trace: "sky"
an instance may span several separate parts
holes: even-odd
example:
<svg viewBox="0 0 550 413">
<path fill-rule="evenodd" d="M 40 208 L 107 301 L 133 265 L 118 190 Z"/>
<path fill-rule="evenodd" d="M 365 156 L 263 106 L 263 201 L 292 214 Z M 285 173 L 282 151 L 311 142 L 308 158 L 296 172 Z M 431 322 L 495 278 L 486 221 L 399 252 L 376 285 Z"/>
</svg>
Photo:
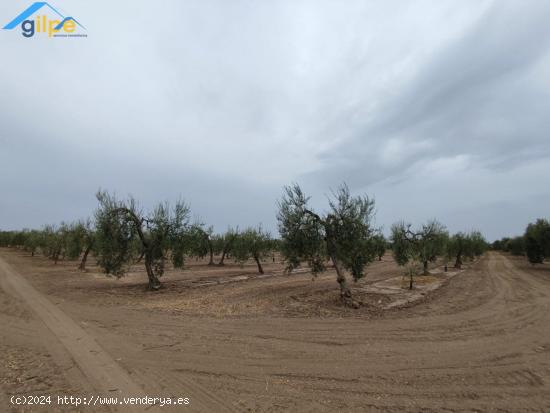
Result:
<svg viewBox="0 0 550 413">
<path fill-rule="evenodd" d="M 32 228 L 91 216 L 97 205 L 95 194 L 99 188 L 138 199 L 145 211 L 161 201 L 187 200 L 194 217 L 222 232 L 229 226 L 262 225 L 276 234 L 277 202 L 285 185 L 299 183 L 319 211 L 326 210 L 329 191 L 346 181 L 353 194 L 373 197 L 376 202 L 376 224 L 387 232 L 394 221 L 403 220 L 419 225 L 429 219 L 438 219 L 452 232 L 480 229 L 489 240 L 522 233 L 528 221 L 550 216 L 550 2 L 542 0 L 325 1 L 321 0 L 229 1 L 197 1 L 119 2 L 71 0 L 53 0 L 49 3 L 65 15 L 75 17 L 86 29 L 87 38 L 49 38 L 43 33 L 26 39 L 19 28 L 0 32 L 0 229 Z M 0 28 L 29 6 L 31 1 L 8 0 L 0 2 Z"/>
</svg>

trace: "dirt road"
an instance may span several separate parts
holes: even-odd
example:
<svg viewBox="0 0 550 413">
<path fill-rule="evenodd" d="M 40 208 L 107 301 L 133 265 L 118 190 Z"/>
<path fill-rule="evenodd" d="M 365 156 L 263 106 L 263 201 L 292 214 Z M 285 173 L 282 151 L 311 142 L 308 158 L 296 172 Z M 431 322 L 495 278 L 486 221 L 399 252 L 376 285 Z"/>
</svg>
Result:
<svg viewBox="0 0 550 413">
<path fill-rule="evenodd" d="M 0 272 L 2 276 L 2 289 L 12 295 L 16 295 L 25 303 L 53 334 L 63 348 L 72 358 L 93 387 L 86 394 L 92 410 L 96 402 L 93 396 L 127 397 L 143 398 L 149 396 L 130 376 L 99 344 L 74 321 L 38 291 L 0 257 Z M 194 398 L 193 405 L 187 410 L 194 411 L 213 411 L 226 408 L 221 400 L 196 384 L 189 382 L 186 387 L 199 396 Z M 147 412 L 156 413 L 162 410 L 156 405 L 133 405 L 130 409 L 134 412 Z M 115 406 L 111 410 L 129 410 L 126 406 L 121 407 Z"/>
<path fill-rule="evenodd" d="M 532 268 L 522 261 L 491 252 L 420 304 L 413 307 L 371 315 L 328 312 L 314 317 L 299 297 L 307 291 L 319 291 L 324 279 L 311 283 L 306 275 L 280 279 L 262 279 L 198 289 L 180 288 L 175 284 L 165 293 L 154 295 L 138 290 L 134 284 L 119 284 L 61 268 L 53 269 L 51 264 L 3 251 L 2 256 L 51 302 L 56 317 L 66 318 L 101 349 L 112 368 L 117 368 L 148 394 L 186 395 L 205 404 L 197 407 L 202 411 L 301 412 L 335 411 L 354 412 L 550 412 L 550 265 Z M 5 345 L 24 347 L 32 338 L 12 328 L 13 341 Z M 31 317 L 22 310 L 5 316 L 10 322 Z M 228 306 L 237 302 L 239 311 L 215 313 L 212 308 Z M 205 310 L 202 314 L 189 310 L 181 304 L 190 300 Z M 15 306 L 5 299 L 0 304 L 3 314 Z M 274 310 L 271 316 L 265 310 L 294 305 L 292 312 Z M 0 277 L 18 278 L 2 265 Z M 9 397 L 18 387 L 10 384 L 5 391 Z M 260 305 L 242 306 L 244 298 Z M 25 301 L 36 299 L 23 290 Z M 67 334 L 63 328 L 54 333 Z M 391 272 L 387 263 L 383 271 Z"/>
</svg>

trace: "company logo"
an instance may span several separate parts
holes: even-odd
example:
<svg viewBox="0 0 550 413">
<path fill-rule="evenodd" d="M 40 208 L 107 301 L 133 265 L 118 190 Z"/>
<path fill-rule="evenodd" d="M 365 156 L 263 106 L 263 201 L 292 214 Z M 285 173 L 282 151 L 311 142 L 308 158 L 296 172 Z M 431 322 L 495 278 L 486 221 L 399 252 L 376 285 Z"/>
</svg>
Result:
<svg viewBox="0 0 550 413">
<path fill-rule="evenodd" d="M 65 16 L 47 2 L 35 2 L 2 28 L 5 30 L 11 30 L 20 28 L 22 35 L 27 38 L 31 38 L 38 34 L 49 37 L 87 37 L 86 30 L 74 17 Z"/>
</svg>

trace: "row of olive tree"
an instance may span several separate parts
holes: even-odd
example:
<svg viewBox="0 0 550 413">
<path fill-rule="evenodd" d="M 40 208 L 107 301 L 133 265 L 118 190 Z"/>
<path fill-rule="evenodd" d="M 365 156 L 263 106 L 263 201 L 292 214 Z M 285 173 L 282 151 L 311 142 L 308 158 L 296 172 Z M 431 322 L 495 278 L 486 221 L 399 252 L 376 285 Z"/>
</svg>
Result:
<svg viewBox="0 0 550 413">
<path fill-rule="evenodd" d="M 432 220 L 417 229 L 413 230 L 411 224 L 401 221 L 392 225 L 391 232 L 391 239 L 394 258 L 399 265 L 403 266 L 412 261 L 422 262 L 424 275 L 428 275 L 428 264 L 436 260 L 438 256 L 443 255 L 445 248 L 445 244 L 448 234 L 444 226 L 437 221 Z"/>
<path fill-rule="evenodd" d="M 544 260 L 550 258 L 550 221 L 547 219 L 538 219 L 534 222 L 528 224 L 523 235 L 510 238 L 506 237 L 495 241 L 491 244 L 493 249 L 509 252 L 513 255 L 522 256 L 526 256 L 531 264 L 542 264 Z"/>
<path fill-rule="evenodd" d="M 396 262 L 403 266 L 413 262 L 421 263 L 426 275 L 429 263 L 442 256 L 455 259 L 455 267 L 460 268 L 463 258 L 471 258 L 483 253 L 486 243 L 479 232 L 449 236 L 444 226 L 436 221 L 431 221 L 414 230 L 409 223 L 401 222 L 392 225 L 389 243 L 374 225 L 375 212 L 374 200 L 366 196 L 352 196 L 348 187 L 344 184 L 328 198 L 329 211 L 325 213 L 315 212 L 309 205 L 309 199 L 298 185 L 287 187 L 279 204 L 278 223 L 281 240 L 273 239 L 263 228 L 229 229 L 225 234 L 214 234 L 212 228 L 200 223 L 191 223 L 189 205 L 179 200 L 173 207 L 166 203 L 161 203 L 148 212 L 141 210 L 133 198 L 120 199 L 102 190 L 96 194 L 99 204 L 92 221 L 45 227 L 42 231 L 0 232 L 0 246 L 20 246 L 34 253 L 37 249 L 56 262 L 61 258 L 75 259 L 82 257 L 79 268 L 84 270 L 88 256 L 93 252 L 99 265 L 105 273 L 120 277 L 127 272 L 131 264 L 143 261 L 151 290 L 160 288 L 160 278 L 164 273 L 168 261 L 177 269 L 183 266 L 187 257 L 209 258 L 208 265 L 224 265 L 224 261 L 230 254 L 236 262 L 243 264 L 249 260 L 256 262 L 259 274 L 263 272 L 262 260 L 279 250 L 287 265 L 287 270 L 291 270 L 306 262 L 314 275 L 325 271 L 330 261 L 335 269 L 342 299 L 347 305 L 356 306 L 345 275 L 347 270 L 355 281 L 365 276 L 365 268 L 377 257 L 381 260 L 387 248 L 392 248 Z M 214 256 L 221 256 L 216 264 Z"/>
<path fill-rule="evenodd" d="M 84 252 L 79 268 L 85 269 L 86 260 L 94 242 L 94 234 L 90 221 L 83 222 L 79 221 L 74 223 L 62 223 L 58 226 L 48 225 L 41 230 L 5 231 L 0 233 L 0 246 L 7 247 L 18 247 L 30 252 L 33 257 L 39 250 L 45 256 L 57 263 L 61 259 L 76 259 L 80 257 L 82 252 Z"/>
<path fill-rule="evenodd" d="M 512 238 L 508 237 L 504 237 L 500 240 L 496 240 L 491 244 L 491 248 L 494 250 L 508 252 L 512 254 L 512 255 L 516 255 L 520 256 L 525 255 L 525 242 L 523 236 L 517 236 Z"/>
<path fill-rule="evenodd" d="M 96 213 L 96 251 L 98 258 L 98 263 L 106 273 L 121 277 L 127 270 L 129 265 L 143 256 L 151 290 L 160 288 L 159 278 L 164 274 L 166 260 L 171 259 L 174 268 L 183 268 L 186 256 L 204 257 L 209 255 L 209 265 L 214 265 L 214 255 L 222 254 L 218 265 L 223 265 L 226 257 L 231 253 L 236 262 L 243 264 L 250 259 L 254 260 L 260 274 L 264 273 L 261 260 L 266 258 L 276 248 L 276 244 L 271 238 L 270 234 L 260 228 L 249 228 L 243 231 L 230 229 L 224 235 L 213 235 L 212 227 L 205 229 L 204 225 L 199 223 L 190 224 L 190 207 L 181 200 L 172 208 L 167 204 L 160 204 L 147 215 L 137 208 L 136 203 L 131 197 L 123 202 L 103 191 L 97 194 L 100 205 Z"/>
<path fill-rule="evenodd" d="M 9 246 L 22 248 L 34 254 L 38 251 L 56 263 L 61 259 L 75 260 L 81 258 L 78 268 L 85 270 L 88 257 L 92 252 L 97 259 L 97 263 L 105 273 L 119 277 L 127 273 L 131 265 L 143 261 L 149 281 L 149 288 L 155 290 L 160 287 L 160 278 L 164 273 L 167 261 L 171 261 L 175 268 L 183 267 L 186 257 L 209 258 L 209 265 L 224 265 L 224 261 L 230 253 L 237 263 L 243 264 L 250 259 L 254 260 L 260 274 L 264 272 L 261 262 L 277 248 L 277 242 L 271 238 L 270 234 L 261 228 L 248 228 L 243 231 L 230 229 L 224 234 L 213 234 L 213 229 L 202 224 L 190 222 L 190 208 L 185 202 L 179 201 L 172 207 L 166 203 L 159 204 L 149 212 L 144 212 L 132 197 L 122 200 L 104 191 L 100 191 L 96 194 L 99 204 L 93 219 L 69 224 L 63 222 L 59 227 L 47 226 L 40 230 L 32 230 L 0 232 L 0 246 Z M 214 264 L 214 255 L 221 255 L 219 262 Z"/>
<path fill-rule="evenodd" d="M 411 230 L 411 224 L 399 222 L 392 226 L 391 231 L 392 248 L 395 261 L 403 267 L 412 263 L 407 272 L 410 277 L 409 289 L 413 289 L 414 263 L 421 262 L 424 275 L 429 273 L 428 267 L 430 262 L 434 262 L 440 257 L 444 259 L 446 270 L 448 261 L 454 261 L 454 268 L 461 269 L 464 259 L 473 259 L 482 255 L 486 250 L 488 245 L 482 234 L 478 230 L 467 233 L 460 232 L 451 236 L 443 225 L 435 220 L 431 220 L 416 230 Z"/>
<path fill-rule="evenodd" d="M 445 227 L 434 219 L 414 230 L 411 224 L 402 221 L 394 224 L 391 229 L 390 243 L 386 241 L 379 228 L 374 227 L 375 208 L 373 200 L 366 196 L 352 196 L 348 187 L 344 184 L 330 196 L 328 201 L 329 211 L 323 214 L 315 212 L 309 205 L 310 198 L 305 195 L 299 185 L 295 184 L 286 188 L 279 204 L 278 220 L 281 239 L 281 252 L 291 270 L 306 262 L 314 275 L 324 272 L 327 268 L 327 263 L 331 262 L 336 272 L 336 280 L 340 287 L 340 296 L 345 304 L 356 307 L 357 303 L 353 299 L 347 280 L 345 272 L 350 272 L 355 282 L 364 277 L 366 268 L 377 256 L 380 261 L 388 246 L 392 249 L 395 261 L 402 267 L 417 262 L 422 264 L 424 274 L 428 274 L 428 265 L 439 257 L 453 259 L 456 268 L 460 268 L 464 259 L 479 256 L 486 250 L 487 244 L 480 232 L 474 231 L 468 234 L 459 233 L 450 237 Z M 411 276 L 410 289 L 413 284 L 413 271 L 408 271 Z"/>
<path fill-rule="evenodd" d="M 472 260 L 477 257 L 481 256 L 488 248 L 488 244 L 481 232 L 477 231 L 473 231 L 469 233 L 464 233 L 460 232 L 452 236 L 446 240 L 446 252 L 448 260 L 454 260 L 454 268 L 460 269 L 462 266 L 464 258 Z"/>
</svg>

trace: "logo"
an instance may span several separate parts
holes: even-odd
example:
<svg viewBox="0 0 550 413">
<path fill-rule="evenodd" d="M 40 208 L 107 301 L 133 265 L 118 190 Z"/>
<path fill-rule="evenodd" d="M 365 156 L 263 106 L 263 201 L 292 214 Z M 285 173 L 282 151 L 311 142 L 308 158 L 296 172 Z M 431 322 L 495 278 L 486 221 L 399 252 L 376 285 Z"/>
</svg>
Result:
<svg viewBox="0 0 550 413">
<path fill-rule="evenodd" d="M 87 37 L 87 33 L 83 33 L 86 29 L 73 17 L 65 16 L 47 2 L 35 2 L 20 14 L 2 28 L 5 30 L 21 29 L 21 34 L 27 38 L 31 38 L 38 34 L 49 37 Z"/>
</svg>

